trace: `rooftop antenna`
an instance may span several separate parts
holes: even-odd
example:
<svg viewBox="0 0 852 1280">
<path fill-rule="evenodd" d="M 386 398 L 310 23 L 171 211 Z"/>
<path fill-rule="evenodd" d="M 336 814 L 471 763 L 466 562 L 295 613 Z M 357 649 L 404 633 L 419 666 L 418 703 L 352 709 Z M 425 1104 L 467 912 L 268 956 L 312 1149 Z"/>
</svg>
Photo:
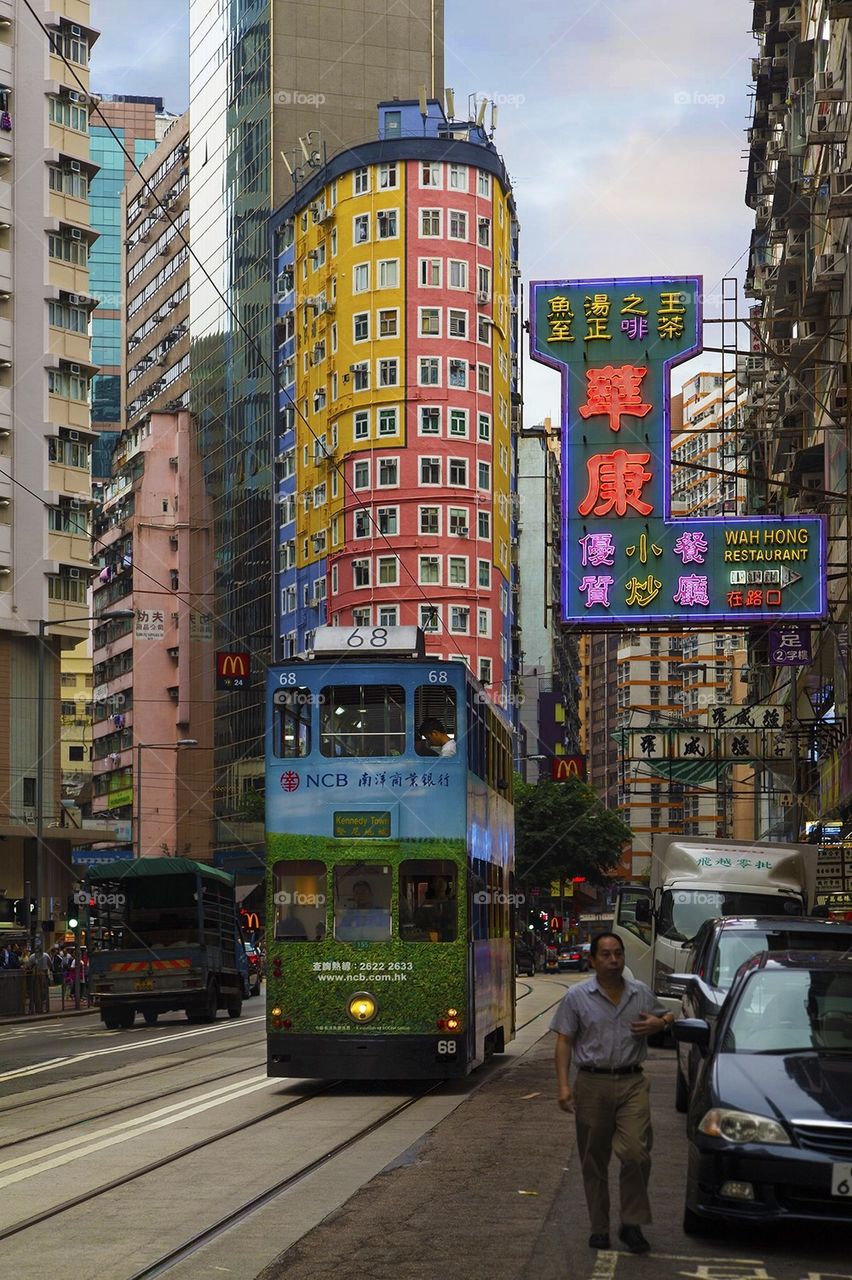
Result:
<svg viewBox="0 0 852 1280">
<path fill-rule="evenodd" d="M 490 132 L 492 139 L 496 130 L 497 126 L 499 109 L 496 103 L 492 102 L 491 107 L 491 123 Z"/>
<path fill-rule="evenodd" d="M 478 107 L 475 121 L 477 128 L 483 128 L 484 119 L 488 104 L 487 99 L 484 98 Z"/>
<path fill-rule="evenodd" d="M 447 88 L 445 93 L 448 119 L 453 120 L 455 117 L 455 107 L 454 90 L 451 88 Z"/>
<path fill-rule="evenodd" d="M 280 155 L 281 159 L 289 175 L 292 177 L 293 173 L 293 168 L 285 153 L 281 150 Z"/>
</svg>

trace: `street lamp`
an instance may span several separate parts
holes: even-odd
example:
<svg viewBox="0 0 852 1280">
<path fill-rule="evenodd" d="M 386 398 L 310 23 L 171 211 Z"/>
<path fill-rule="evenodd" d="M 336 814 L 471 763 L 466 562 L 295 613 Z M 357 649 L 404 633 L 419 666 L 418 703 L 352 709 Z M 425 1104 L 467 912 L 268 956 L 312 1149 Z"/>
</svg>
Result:
<svg viewBox="0 0 852 1280">
<path fill-rule="evenodd" d="M 127 620 L 135 617 L 134 609 L 114 609 L 95 615 L 56 620 L 39 620 L 38 625 L 37 723 L 36 774 L 36 854 L 33 872 L 33 886 L 32 899 L 35 903 L 35 919 L 31 914 L 29 922 L 30 943 L 34 950 L 41 941 L 40 918 L 41 866 L 44 844 L 44 755 L 45 749 L 44 732 L 45 676 L 45 636 L 49 627 L 73 623 Z"/>
<path fill-rule="evenodd" d="M 142 854 L 142 753 L 143 749 L 168 750 L 177 750 L 183 748 L 191 748 L 199 745 L 196 739 L 179 739 L 171 743 L 136 743 L 136 828 L 135 832 L 136 840 L 136 858 L 141 860 Z"/>
</svg>

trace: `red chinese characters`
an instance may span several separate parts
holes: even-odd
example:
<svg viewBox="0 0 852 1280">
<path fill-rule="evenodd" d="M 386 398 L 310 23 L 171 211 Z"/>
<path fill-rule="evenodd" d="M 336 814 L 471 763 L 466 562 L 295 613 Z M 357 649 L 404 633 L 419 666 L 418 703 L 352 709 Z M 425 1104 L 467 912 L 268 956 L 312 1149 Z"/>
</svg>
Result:
<svg viewBox="0 0 852 1280">
<path fill-rule="evenodd" d="M 576 510 L 582 516 L 605 516 L 611 512 L 620 517 L 625 516 L 629 509 L 641 516 L 651 515 L 653 504 L 644 501 L 641 496 L 644 485 L 652 480 L 652 474 L 644 468 L 651 458 L 648 452 L 632 454 L 620 449 L 608 454 L 596 454 L 587 459 L 588 483 L 587 494 Z"/>
<path fill-rule="evenodd" d="M 616 366 L 609 365 L 602 368 L 586 370 L 587 388 L 587 403 L 578 407 L 579 414 L 585 419 L 601 415 L 608 417 L 611 430 L 617 433 L 621 426 L 621 417 L 625 415 L 643 418 L 653 406 L 642 401 L 641 385 L 648 372 L 648 368 L 630 365 Z"/>
</svg>

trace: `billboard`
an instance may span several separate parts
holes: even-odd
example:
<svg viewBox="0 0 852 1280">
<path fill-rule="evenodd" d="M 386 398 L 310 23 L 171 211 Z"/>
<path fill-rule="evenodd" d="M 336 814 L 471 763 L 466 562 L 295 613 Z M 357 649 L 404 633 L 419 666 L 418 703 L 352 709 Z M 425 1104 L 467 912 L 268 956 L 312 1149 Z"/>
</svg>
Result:
<svg viewBox="0 0 852 1280">
<path fill-rule="evenodd" d="M 670 380 L 672 368 L 701 352 L 702 301 L 700 276 L 532 282 L 530 311 L 532 358 L 559 371 L 562 379 L 562 621 L 588 628 L 660 623 L 700 627 L 709 621 L 739 625 L 823 618 L 826 611 L 825 520 L 819 515 L 680 517 L 671 516 L 671 443 Z"/>
<path fill-rule="evenodd" d="M 217 652 L 216 657 L 216 687 L 218 691 L 234 690 L 248 688 L 250 684 L 251 664 L 250 654 L 246 652 Z"/>
<path fill-rule="evenodd" d="M 573 778 L 586 782 L 586 758 L 582 755 L 570 755 L 566 756 L 556 756 L 551 759 L 551 781 L 560 782 Z"/>
</svg>

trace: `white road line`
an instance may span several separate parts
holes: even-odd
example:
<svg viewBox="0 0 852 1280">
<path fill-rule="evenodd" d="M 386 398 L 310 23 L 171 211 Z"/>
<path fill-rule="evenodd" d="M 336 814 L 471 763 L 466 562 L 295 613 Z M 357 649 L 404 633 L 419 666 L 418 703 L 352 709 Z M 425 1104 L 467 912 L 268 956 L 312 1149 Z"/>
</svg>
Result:
<svg viewBox="0 0 852 1280">
<path fill-rule="evenodd" d="M 173 1113 L 137 1126 L 131 1131 L 111 1135 L 57 1155 L 31 1168 L 21 1169 L 0 1178 L 0 1189 L 12 1185 L 113 1146 L 126 1142 L 144 1134 L 169 1126 L 177 1122 L 263 1089 L 279 1085 L 279 1079 L 262 1078 L 244 1087 L 238 1092 L 231 1090 L 207 1101 L 175 1111 L 169 1108 Z"/>
<path fill-rule="evenodd" d="M 619 1260 L 619 1253 L 609 1250 L 601 1250 L 597 1254 L 590 1280 L 613 1280 Z"/>
<path fill-rule="evenodd" d="M 13 1070 L 0 1074 L 0 1082 L 32 1076 L 50 1070 L 54 1070 L 61 1066 L 135 1049 L 149 1049 L 153 1047 L 167 1045 L 186 1039 L 234 1028 L 238 1025 L 246 1025 L 265 1021 L 265 1016 L 243 1019 L 237 1024 L 235 1020 L 223 1021 L 213 1025 L 179 1033 L 170 1036 L 150 1037 L 141 1041 L 117 1043 L 108 1047 L 79 1054 L 49 1060 Z"/>
<path fill-rule="evenodd" d="M 82 1140 L 79 1135 L 33 1153 L 16 1157 L 0 1163 L 0 1172 L 16 1168 L 34 1161 L 38 1161 L 62 1151 L 79 1148 L 81 1141 L 92 1142 L 113 1134 L 139 1128 L 149 1122 L 168 1115 L 180 1118 L 176 1113 L 181 1113 L 189 1107 L 212 1099 L 227 1100 L 227 1094 L 238 1096 L 251 1086 L 258 1087 L 258 1082 L 267 1080 L 267 1076 L 257 1074 L 246 1080 L 219 1087 L 192 1099 L 182 1101 L 106 1127 L 95 1131 Z M 25 1133 L 20 1136 L 20 1142 L 29 1141 Z M 140 1106 L 146 1105 L 141 1101 Z"/>
</svg>

